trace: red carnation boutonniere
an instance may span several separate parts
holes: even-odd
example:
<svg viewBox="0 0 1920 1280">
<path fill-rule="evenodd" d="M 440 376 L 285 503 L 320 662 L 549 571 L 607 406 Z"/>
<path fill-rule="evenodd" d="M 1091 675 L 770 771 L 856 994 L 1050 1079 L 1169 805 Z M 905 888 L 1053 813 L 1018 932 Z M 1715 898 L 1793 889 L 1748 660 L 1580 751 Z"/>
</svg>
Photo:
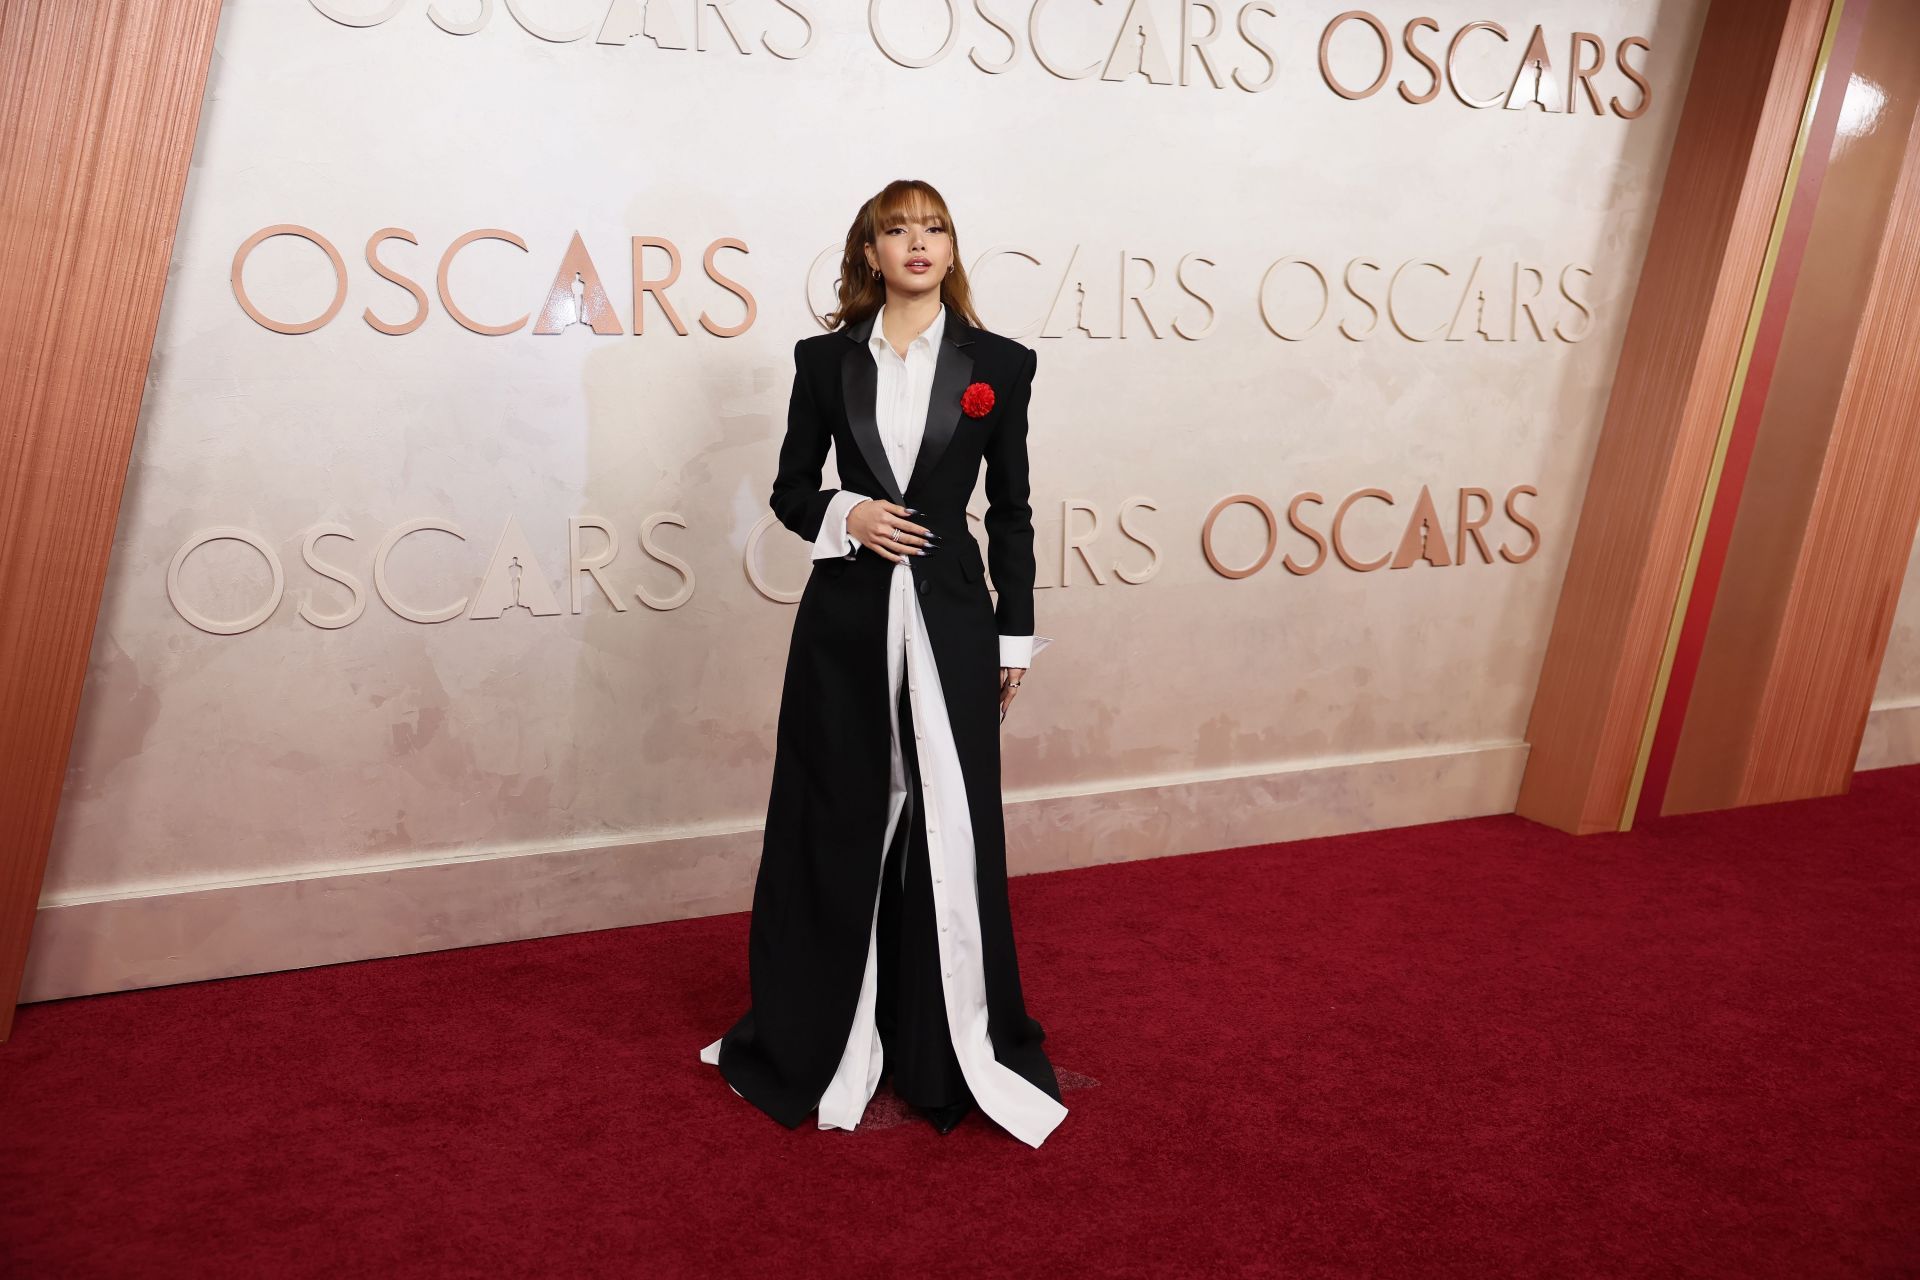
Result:
<svg viewBox="0 0 1920 1280">
<path fill-rule="evenodd" d="M 983 417 L 993 408 L 995 401 L 995 394 L 991 386 L 984 382 L 977 381 L 970 384 L 963 393 L 961 400 L 961 407 L 968 416 L 975 418 Z"/>
</svg>

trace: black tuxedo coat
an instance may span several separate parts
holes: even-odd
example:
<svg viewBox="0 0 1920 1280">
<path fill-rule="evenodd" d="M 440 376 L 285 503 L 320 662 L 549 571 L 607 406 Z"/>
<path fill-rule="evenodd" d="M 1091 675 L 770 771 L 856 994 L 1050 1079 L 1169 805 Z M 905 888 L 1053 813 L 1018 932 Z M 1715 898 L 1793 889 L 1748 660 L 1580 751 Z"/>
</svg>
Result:
<svg viewBox="0 0 1920 1280">
<path fill-rule="evenodd" d="M 917 509 L 911 519 L 942 534 L 941 547 L 909 562 L 962 768 L 974 840 L 989 1033 L 996 1059 L 1059 1101 L 1058 1081 L 1041 1045 L 1045 1033 L 1024 1007 L 1007 896 L 999 747 L 999 635 L 1032 635 L 1035 568 L 1026 440 L 1036 353 L 1021 343 L 970 325 L 949 306 L 936 360 L 923 439 L 904 488 L 892 472 L 874 413 L 877 372 L 867 341 L 875 318 L 797 341 L 788 422 L 769 503 L 781 522 L 807 542 L 815 540 L 835 489 L 821 489 L 822 465 L 831 444 L 845 487 Z M 783 1124 L 795 1128 L 816 1108 L 846 1046 L 861 989 L 886 828 L 891 753 L 886 638 L 893 563 L 862 546 L 853 557 L 816 559 L 793 618 L 763 846 L 753 897 L 749 947 L 751 1009 L 722 1037 L 718 1066 L 733 1088 Z M 979 547 L 966 526 L 965 507 L 985 464 L 987 556 L 998 603 L 990 598 Z M 994 407 L 978 419 L 961 411 L 962 392 L 975 381 L 993 388 Z M 925 820 L 911 796 L 904 818 Z"/>
</svg>

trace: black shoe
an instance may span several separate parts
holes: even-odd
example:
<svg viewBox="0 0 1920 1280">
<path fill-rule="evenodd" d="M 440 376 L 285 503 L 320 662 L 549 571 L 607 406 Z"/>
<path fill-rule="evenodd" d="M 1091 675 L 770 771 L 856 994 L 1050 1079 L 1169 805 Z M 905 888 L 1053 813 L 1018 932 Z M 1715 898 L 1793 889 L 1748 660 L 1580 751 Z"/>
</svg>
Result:
<svg viewBox="0 0 1920 1280">
<path fill-rule="evenodd" d="M 938 1132 L 943 1135 L 951 1132 L 972 1109 L 973 1104 L 970 1098 L 956 1103 L 934 1107 L 926 1107 L 915 1104 L 913 1109 L 929 1120 Z"/>
</svg>

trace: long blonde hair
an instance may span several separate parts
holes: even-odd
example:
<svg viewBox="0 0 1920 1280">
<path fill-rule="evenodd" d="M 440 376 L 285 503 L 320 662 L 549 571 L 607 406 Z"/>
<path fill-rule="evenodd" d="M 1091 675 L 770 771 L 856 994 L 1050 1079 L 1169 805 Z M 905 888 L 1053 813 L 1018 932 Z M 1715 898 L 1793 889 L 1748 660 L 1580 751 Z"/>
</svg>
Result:
<svg viewBox="0 0 1920 1280">
<path fill-rule="evenodd" d="M 830 327 L 836 329 L 857 322 L 877 312 L 886 300 L 885 282 L 867 264 L 864 252 L 867 245 L 876 244 L 882 232 L 915 212 L 930 208 L 947 230 L 953 253 L 953 270 L 942 279 L 941 299 L 974 327 L 984 328 L 973 308 L 970 286 L 961 258 L 958 235 L 945 200 L 931 184 L 917 179 L 896 179 L 862 204 L 847 232 L 837 289 L 838 308 L 824 317 Z"/>
</svg>

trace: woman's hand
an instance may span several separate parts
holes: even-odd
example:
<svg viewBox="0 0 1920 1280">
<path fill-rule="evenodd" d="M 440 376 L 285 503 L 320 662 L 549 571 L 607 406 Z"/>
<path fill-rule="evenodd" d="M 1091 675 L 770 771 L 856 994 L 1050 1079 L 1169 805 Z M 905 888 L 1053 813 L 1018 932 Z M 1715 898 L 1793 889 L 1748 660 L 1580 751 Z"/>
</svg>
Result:
<svg viewBox="0 0 1920 1280">
<path fill-rule="evenodd" d="M 1003 722 L 1010 706 L 1017 694 L 1021 682 L 1028 668 L 1000 667 L 1000 717 Z"/>
<path fill-rule="evenodd" d="M 847 530 L 858 542 L 890 560 L 904 562 L 908 554 L 924 554 L 924 549 L 932 545 L 934 539 L 929 529 L 908 519 L 909 509 L 885 499 L 866 499 L 856 504 L 847 515 Z"/>
</svg>

